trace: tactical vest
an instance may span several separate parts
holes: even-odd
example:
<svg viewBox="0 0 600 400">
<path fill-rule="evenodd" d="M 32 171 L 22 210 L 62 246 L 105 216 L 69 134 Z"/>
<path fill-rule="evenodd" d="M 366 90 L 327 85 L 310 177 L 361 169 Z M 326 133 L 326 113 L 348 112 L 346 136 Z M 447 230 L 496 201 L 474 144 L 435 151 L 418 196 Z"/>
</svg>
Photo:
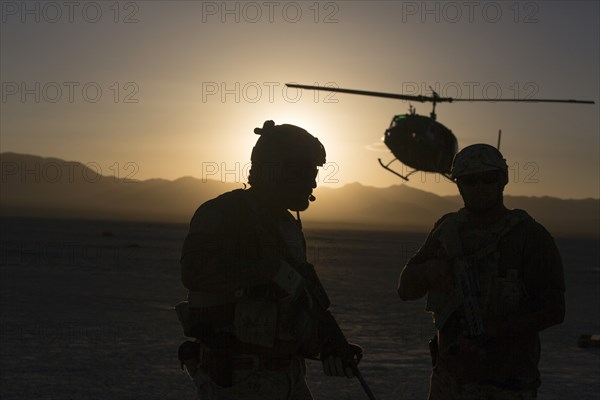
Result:
<svg viewBox="0 0 600 400">
<path fill-rule="evenodd" d="M 524 211 L 516 209 L 510 210 L 500 219 L 484 229 L 466 228 L 467 219 L 466 210 L 462 209 L 456 213 L 449 214 L 433 232 L 431 237 L 440 243 L 442 256 L 448 258 L 452 264 L 456 283 L 457 277 L 457 266 L 463 266 L 476 277 L 478 285 L 479 312 L 482 318 L 489 317 L 495 318 L 508 315 L 517 308 L 526 295 L 521 271 L 517 266 L 508 268 L 504 277 L 499 274 L 499 245 L 502 239 L 516 226 L 522 221 L 532 218 Z M 450 294 L 438 291 L 429 291 L 427 295 L 426 311 L 432 312 L 434 324 L 439 331 L 451 317 L 464 315 L 463 302 L 460 294 L 456 289 Z"/>
<path fill-rule="evenodd" d="M 223 295 L 215 292 L 189 291 L 187 304 L 180 306 L 179 319 L 185 319 L 185 307 L 192 309 L 189 325 L 196 326 L 204 321 L 196 321 L 195 311 L 202 310 L 201 314 L 206 315 L 207 310 L 233 309 L 232 314 L 225 310 L 217 329 L 232 334 L 242 343 L 269 348 L 274 346 L 275 341 L 293 341 L 297 338 L 290 334 L 290 320 L 298 317 L 298 310 L 290 305 L 275 300 L 272 285 L 261 285 L 260 287 L 242 288 L 234 295 Z M 260 209 L 259 205 L 248 192 L 240 189 L 225 194 L 228 205 L 224 204 L 224 211 L 231 213 L 228 218 L 236 221 L 235 238 L 237 248 L 242 258 L 258 259 L 262 258 L 281 259 L 293 264 L 306 262 L 305 243 L 301 228 L 293 216 L 286 211 L 282 219 L 276 221 L 264 210 Z M 195 336 L 188 330 L 187 336 Z M 214 330 L 214 326 L 209 329 Z"/>
</svg>

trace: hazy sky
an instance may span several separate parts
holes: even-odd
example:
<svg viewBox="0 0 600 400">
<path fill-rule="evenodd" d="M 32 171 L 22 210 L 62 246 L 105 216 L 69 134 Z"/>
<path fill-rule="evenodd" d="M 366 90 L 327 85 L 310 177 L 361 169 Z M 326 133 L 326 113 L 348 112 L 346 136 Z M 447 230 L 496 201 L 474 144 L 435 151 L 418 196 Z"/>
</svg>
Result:
<svg viewBox="0 0 600 400">
<path fill-rule="evenodd" d="M 164 1 L 100 2 L 2 2 L 1 36 L 1 150 L 62 158 L 100 165 L 104 174 L 144 179 L 189 176 L 245 182 L 251 148 L 258 137 L 251 131 L 267 119 L 300 125 L 319 137 L 327 148 L 328 160 L 319 177 L 319 185 L 337 186 L 353 182 L 382 187 L 403 182 L 378 166 L 377 158 L 393 159 L 380 140 L 393 115 L 407 112 L 408 102 L 348 95 L 286 90 L 283 84 L 290 82 L 413 94 L 430 94 L 429 85 L 447 97 L 572 98 L 600 101 L 599 64 L 599 1 L 399 2 L 385 1 L 293 2 L 168 2 Z M 508 194 L 570 198 L 599 197 L 600 145 L 599 105 L 457 103 L 437 105 L 438 120 L 455 132 L 461 148 L 479 142 L 495 144 L 499 128 L 503 133 L 502 149 L 512 170 Z M 458 193 L 453 185 L 431 174 L 415 174 L 408 185 L 442 195 Z M 419 114 L 428 114 L 432 106 L 414 102 Z"/>
</svg>

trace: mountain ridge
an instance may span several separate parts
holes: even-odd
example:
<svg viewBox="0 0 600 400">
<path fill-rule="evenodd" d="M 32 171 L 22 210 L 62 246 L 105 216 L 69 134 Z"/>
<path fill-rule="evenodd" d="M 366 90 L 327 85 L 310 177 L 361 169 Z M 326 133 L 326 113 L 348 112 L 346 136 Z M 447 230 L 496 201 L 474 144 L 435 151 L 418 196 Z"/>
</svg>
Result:
<svg viewBox="0 0 600 400">
<path fill-rule="evenodd" d="M 0 154 L 2 189 L 0 193 L 0 216 L 24 216 L 43 217 L 141 220 L 167 222 L 188 222 L 196 208 L 205 201 L 228 191 L 244 187 L 243 183 L 230 183 L 185 176 L 172 180 L 157 178 L 139 180 L 101 175 L 87 164 L 55 158 L 8 152 Z M 318 201 L 301 214 L 304 223 L 329 224 L 400 230 L 427 231 L 439 217 L 462 207 L 461 196 L 441 196 L 404 185 L 393 185 L 386 188 L 378 188 L 355 182 L 336 188 L 323 187 L 314 191 Z M 504 195 L 507 208 L 523 208 L 555 234 L 570 236 L 599 237 L 600 215 L 600 199 L 561 199 L 549 196 L 535 197 Z"/>
</svg>

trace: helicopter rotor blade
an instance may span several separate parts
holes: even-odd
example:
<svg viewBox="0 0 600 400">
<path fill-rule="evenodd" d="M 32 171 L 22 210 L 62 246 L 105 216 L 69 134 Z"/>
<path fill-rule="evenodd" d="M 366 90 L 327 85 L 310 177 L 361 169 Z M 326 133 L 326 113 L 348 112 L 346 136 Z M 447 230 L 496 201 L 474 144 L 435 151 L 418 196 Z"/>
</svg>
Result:
<svg viewBox="0 0 600 400">
<path fill-rule="evenodd" d="M 394 94 L 395 93 L 378 92 L 340 88 L 309 85 L 287 83 L 286 87 L 311 90 L 317 90 L 360 95 L 396 99 L 423 102 L 432 102 L 436 103 L 449 102 L 504 102 L 557 103 L 588 104 L 595 104 L 594 101 L 585 100 L 563 99 L 482 99 L 481 98 L 475 99 L 460 99 L 448 97 L 439 97 L 434 91 L 434 96 Z"/>
<path fill-rule="evenodd" d="M 446 98 L 418 95 L 420 96 L 398 94 L 390 93 L 359 90 L 330 87 L 307 85 L 288 83 L 286 87 L 313 90 L 318 90 L 342 93 L 362 95 L 403 100 L 423 102 L 432 102 L 435 100 L 436 103 L 441 102 L 453 102 L 452 98 Z"/>
<path fill-rule="evenodd" d="M 464 98 L 466 99 L 452 99 L 452 102 L 528 102 L 535 103 L 539 102 L 550 103 L 563 103 L 586 104 L 595 104 L 595 102 L 587 100 L 563 99 L 539 99 L 535 98 L 527 99 L 473 99 Z"/>
</svg>

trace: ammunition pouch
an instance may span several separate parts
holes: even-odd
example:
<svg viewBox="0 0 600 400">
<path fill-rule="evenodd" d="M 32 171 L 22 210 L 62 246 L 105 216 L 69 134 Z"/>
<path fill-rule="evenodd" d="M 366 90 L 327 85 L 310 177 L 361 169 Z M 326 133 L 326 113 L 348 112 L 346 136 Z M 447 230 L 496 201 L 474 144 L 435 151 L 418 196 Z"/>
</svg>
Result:
<svg viewBox="0 0 600 400">
<path fill-rule="evenodd" d="M 234 331 L 236 338 L 242 342 L 267 347 L 273 347 L 277 329 L 278 309 L 276 302 L 268 298 L 257 298 L 247 294 L 242 297 L 236 305 L 233 323 Z"/>
<path fill-rule="evenodd" d="M 204 310 L 191 307 L 187 301 L 183 301 L 174 306 L 185 336 L 196 339 L 210 347 L 221 349 L 230 347 L 234 339 L 230 327 L 223 327 L 218 330 L 203 322 L 202 314 L 210 314 Z M 222 310 L 208 310 L 212 313 L 219 311 L 227 311 L 227 307 Z"/>
<path fill-rule="evenodd" d="M 519 271 L 515 269 L 509 269 L 505 277 L 499 277 L 496 282 L 495 293 L 496 298 L 495 305 L 493 310 L 495 314 L 501 317 L 505 317 L 509 315 L 519 307 L 526 296 L 526 292 L 522 278 L 519 275 Z"/>
</svg>

